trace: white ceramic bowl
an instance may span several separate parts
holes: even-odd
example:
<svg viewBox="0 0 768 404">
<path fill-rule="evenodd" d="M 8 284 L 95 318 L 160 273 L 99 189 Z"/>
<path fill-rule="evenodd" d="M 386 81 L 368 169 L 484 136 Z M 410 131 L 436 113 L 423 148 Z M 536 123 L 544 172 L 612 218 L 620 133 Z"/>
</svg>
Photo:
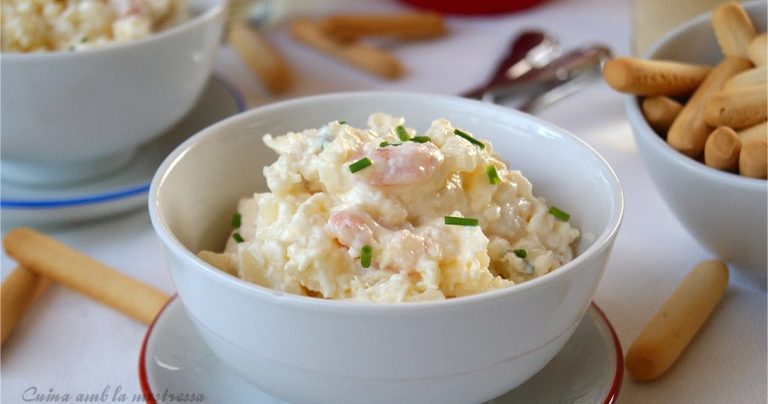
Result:
<svg viewBox="0 0 768 404">
<path fill-rule="evenodd" d="M 34 184 L 48 184 L 81 180 L 103 174 L 126 163 L 141 144 L 161 134 L 184 116 L 196 102 L 209 76 L 220 41 L 224 17 L 224 0 L 192 0 L 190 6 L 193 14 L 190 19 L 144 39 L 76 52 L 27 53 L 3 53 L 0 59 L 1 86 L 2 175 L 4 180 Z"/>
<path fill-rule="evenodd" d="M 764 286 L 766 278 L 766 242 L 768 186 L 767 180 L 747 178 L 713 169 L 676 151 L 654 132 L 643 117 L 637 97 L 627 96 L 625 106 L 638 148 L 656 186 L 666 203 L 689 233 L 709 250 L 734 266 L 740 273 Z M 665 59 L 713 65 L 720 61 L 721 55 L 709 21 L 709 15 L 703 15 L 682 24 L 655 43 L 643 57 L 651 59 Z M 766 28 L 766 2 L 761 2 L 744 4 L 758 30 L 764 32 Z"/>
<path fill-rule="evenodd" d="M 205 342 L 217 356 L 262 390 L 291 402 L 374 403 L 467 403 L 488 400 L 515 387 L 540 370 L 564 345 L 584 314 L 597 287 L 621 220 L 624 205 L 618 180 L 606 162 L 588 146 L 564 130 L 514 110 L 457 97 L 402 93 L 344 93 L 305 98 L 264 106 L 226 120 L 200 132 L 178 147 L 163 163 L 151 184 L 149 208 L 153 225 L 165 247 L 172 276 L 179 295 Z M 446 301 L 388 304 L 330 301 L 288 294 L 251 284 L 211 267 L 194 255 L 201 249 L 221 250 L 230 230 L 229 219 L 238 199 L 266 189 L 262 169 L 277 157 L 262 144 L 261 136 L 318 127 L 339 118 L 363 127 L 370 112 L 384 112 L 404 116 L 408 125 L 424 131 L 434 119 L 443 117 L 493 143 L 497 152 L 532 181 L 535 193 L 570 212 L 573 224 L 584 232 L 576 259 L 554 272 L 515 287 Z"/>
</svg>

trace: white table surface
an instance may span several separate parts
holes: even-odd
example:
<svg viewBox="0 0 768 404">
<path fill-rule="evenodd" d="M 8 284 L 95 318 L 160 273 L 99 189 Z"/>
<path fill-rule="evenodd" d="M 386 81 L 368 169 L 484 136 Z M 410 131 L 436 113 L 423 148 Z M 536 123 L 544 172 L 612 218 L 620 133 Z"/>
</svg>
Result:
<svg viewBox="0 0 768 404">
<path fill-rule="evenodd" d="M 601 82 L 537 114 L 582 138 L 606 158 L 622 182 L 626 203 L 624 221 L 595 300 L 608 316 L 626 350 L 647 321 L 685 275 L 699 261 L 713 257 L 684 230 L 660 198 L 638 154 L 623 108 L 623 98 Z M 608 44 L 617 55 L 629 54 L 631 24 L 630 0 L 551 0 L 536 8 L 522 13 L 482 18 L 448 18 L 451 36 L 433 41 L 392 46 L 410 73 L 400 81 L 380 81 L 294 43 L 279 24 L 268 32 L 277 47 L 285 54 L 295 71 L 296 87 L 282 98 L 335 91 L 368 89 L 405 90 L 457 94 L 484 80 L 512 35 L 528 27 L 544 28 L 559 38 L 566 48 L 597 42 Z M 96 393 L 119 387 L 123 392 L 140 393 L 137 377 L 138 353 L 147 327 L 64 288 L 55 285 L 29 312 L 2 349 L 1 386 L 2 403 L 23 403 L 22 392 L 34 386 L 40 393 Z M 618 400 L 622 403 L 754 403 L 766 402 L 766 286 L 757 286 L 734 277 L 721 304 L 673 368 L 663 378 L 651 383 L 637 383 L 626 376 Z M 135 278 L 173 294 L 174 288 L 166 269 L 162 248 L 152 229 L 145 208 L 132 213 L 48 231 L 53 237 Z M 222 49 L 214 70 L 240 90 L 251 107 L 274 101 L 229 48 Z M 389 11 L 404 8 L 397 1 L 347 2 L 342 10 Z M 3 279 L 15 267 L 14 262 L 4 254 L 1 261 Z"/>
</svg>

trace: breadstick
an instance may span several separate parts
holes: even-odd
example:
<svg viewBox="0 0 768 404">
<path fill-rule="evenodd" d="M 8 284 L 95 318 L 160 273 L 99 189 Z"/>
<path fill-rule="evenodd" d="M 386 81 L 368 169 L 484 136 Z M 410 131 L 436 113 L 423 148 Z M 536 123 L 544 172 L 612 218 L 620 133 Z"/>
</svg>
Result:
<svg viewBox="0 0 768 404">
<path fill-rule="evenodd" d="M 51 282 L 47 279 L 22 267 L 18 267 L 10 274 L 2 284 L 0 291 L 0 343 L 4 343 L 12 333 L 15 327 L 26 311 L 45 291 Z"/>
<path fill-rule="evenodd" d="M 753 140 L 757 140 L 761 139 L 768 140 L 768 122 L 764 122 L 742 130 L 738 132 L 740 139 L 742 144 L 745 144 Z"/>
<path fill-rule="evenodd" d="M 406 12 L 393 15 L 375 15 L 341 14 L 331 15 L 321 19 L 318 23 L 321 29 L 329 36 L 344 41 L 351 41 L 363 36 L 383 36 L 406 40 L 434 38 L 446 34 L 446 28 L 442 16 L 436 13 L 426 12 Z"/>
<path fill-rule="evenodd" d="M 739 135 L 732 129 L 728 127 L 722 126 L 715 129 L 708 137 L 705 144 L 704 155 L 704 161 L 706 165 L 716 169 L 732 172 L 737 172 L 739 165 L 739 156 L 741 148 L 741 141 Z"/>
<path fill-rule="evenodd" d="M 747 53 L 750 60 L 757 66 L 765 66 L 768 62 L 768 33 L 762 33 L 755 36 L 750 42 L 748 46 Z"/>
<path fill-rule="evenodd" d="M 755 139 L 743 145 L 741 151 L 739 158 L 739 173 L 744 176 L 755 178 L 767 179 L 768 175 L 768 140 L 764 139 Z"/>
<path fill-rule="evenodd" d="M 639 95 L 653 96 L 658 95 L 678 96 L 691 94 L 703 81 L 711 68 L 707 66 L 660 60 L 649 60 L 627 57 L 620 57 L 609 60 L 604 66 L 603 75 L 607 83 L 617 91 Z"/>
<path fill-rule="evenodd" d="M 715 8 L 710 19 L 717 41 L 724 56 L 730 56 L 748 58 L 748 46 L 756 34 L 755 28 L 750 18 L 739 4 L 735 0 L 722 4 Z"/>
<path fill-rule="evenodd" d="M 295 19 L 290 26 L 290 32 L 295 39 L 349 64 L 356 67 L 377 75 L 383 78 L 392 79 L 399 77 L 405 72 L 395 56 L 381 49 L 356 43 L 348 44 L 341 44 L 326 36 L 316 24 L 306 19 Z"/>
<path fill-rule="evenodd" d="M 18 228 L 7 233 L 3 243 L 7 254 L 14 258 L 24 267 L 96 300 L 144 323 L 150 323 L 168 300 L 169 296 L 152 287 L 130 278 L 111 268 L 67 246 L 32 229 Z"/>
<path fill-rule="evenodd" d="M 768 87 L 760 85 L 719 91 L 711 95 L 705 104 L 704 115 L 705 122 L 712 127 L 722 126 L 728 126 L 737 130 L 758 124 L 768 118 Z"/>
<path fill-rule="evenodd" d="M 233 49 L 259 78 L 268 91 L 274 94 L 282 93 L 290 88 L 292 81 L 291 69 L 281 54 L 259 33 L 249 27 L 245 22 L 234 22 L 230 25 L 226 40 Z"/>
<path fill-rule="evenodd" d="M 768 65 L 762 65 L 744 71 L 735 75 L 726 81 L 723 88 L 727 90 L 736 88 L 762 84 L 764 87 L 768 81 Z"/>
<path fill-rule="evenodd" d="M 644 116 L 653 129 L 659 134 L 665 136 L 676 117 L 682 109 L 683 105 L 677 101 L 666 96 L 655 96 L 653 97 L 648 97 L 643 100 L 641 105 Z"/>
<path fill-rule="evenodd" d="M 700 262 L 683 280 L 645 327 L 630 347 L 626 356 L 626 364 L 630 375 L 636 380 L 648 381 L 658 378 L 672 365 L 692 339 L 720 301 L 728 285 L 728 269 L 723 262 L 716 260 Z"/>
<path fill-rule="evenodd" d="M 726 80 L 734 75 L 751 67 L 751 63 L 747 59 L 731 57 L 726 57 L 713 69 L 688 101 L 672 125 L 667 136 L 668 143 L 677 150 L 691 157 L 696 158 L 702 153 L 706 138 L 713 129 L 704 120 L 704 109 L 706 101 L 710 95 L 720 90 Z"/>
</svg>

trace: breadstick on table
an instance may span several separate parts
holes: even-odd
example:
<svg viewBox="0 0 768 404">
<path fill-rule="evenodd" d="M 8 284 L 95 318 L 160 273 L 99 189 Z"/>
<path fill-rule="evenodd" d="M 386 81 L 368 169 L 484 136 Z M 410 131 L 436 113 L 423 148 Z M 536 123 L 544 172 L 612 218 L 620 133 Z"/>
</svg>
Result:
<svg viewBox="0 0 768 404">
<path fill-rule="evenodd" d="M 321 29 L 329 36 L 344 41 L 351 41 L 364 36 L 382 36 L 405 40 L 426 39 L 442 36 L 447 32 L 443 18 L 440 14 L 429 12 L 407 12 L 398 14 L 384 15 L 337 14 L 324 17 L 318 23 Z"/>
<path fill-rule="evenodd" d="M 341 60 L 351 65 L 387 79 L 394 79 L 403 75 L 404 70 L 398 59 L 390 53 L 378 48 L 356 43 L 342 44 L 327 36 L 316 23 L 306 19 L 296 19 L 290 23 L 290 33 L 295 39 L 328 55 Z"/>
<path fill-rule="evenodd" d="M 731 1 L 722 4 L 714 9 L 710 20 L 713 28 L 716 39 L 724 56 L 731 56 L 747 58 L 749 44 L 756 34 L 756 30 L 750 18 L 738 2 Z"/>
<path fill-rule="evenodd" d="M 768 65 L 762 65 L 744 71 L 735 75 L 726 81 L 723 87 L 723 89 L 727 90 L 742 87 L 746 87 L 754 85 L 761 85 L 765 86 L 768 82 Z"/>
<path fill-rule="evenodd" d="M 17 267 L 5 280 L 0 288 L 0 343 L 4 343 L 12 333 L 18 323 L 29 308 L 45 291 L 48 287 L 50 283 L 48 279 L 37 274 L 22 267 Z"/>
<path fill-rule="evenodd" d="M 743 129 L 737 132 L 741 140 L 741 144 L 745 144 L 753 140 L 757 140 L 762 139 L 768 140 L 768 122 L 764 122 L 745 129 Z"/>
<path fill-rule="evenodd" d="M 764 139 L 754 139 L 742 145 L 739 160 L 739 173 L 744 176 L 764 179 L 768 178 L 768 140 Z"/>
<path fill-rule="evenodd" d="M 143 323 L 151 323 L 170 297 L 154 288 L 131 278 L 55 240 L 29 228 L 16 228 L 7 234 L 3 242 L 7 254 L 15 259 L 26 268 L 85 295 Z"/>
<path fill-rule="evenodd" d="M 705 103 L 704 118 L 707 124 L 714 127 L 721 126 L 728 126 L 737 130 L 749 127 L 768 119 L 768 88 L 764 85 L 755 85 L 747 87 L 741 87 L 728 90 L 723 90 L 713 93 Z"/>
<path fill-rule="evenodd" d="M 292 73 L 288 64 L 281 54 L 257 31 L 250 28 L 245 22 L 232 22 L 229 27 L 227 38 L 228 43 L 248 66 L 259 78 L 268 91 L 274 94 L 279 94 L 289 89 L 292 83 Z"/>
<path fill-rule="evenodd" d="M 679 96 L 690 95 L 701 84 L 711 69 L 709 66 L 690 64 L 672 61 L 650 60 L 628 57 L 618 57 L 610 60 L 604 65 L 603 75 L 607 83 L 617 91 L 639 95 L 652 96 L 658 95 Z"/>
<path fill-rule="evenodd" d="M 636 380 L 649 381 L 657 378 L 666 372 L 693 338 L 717 305 L 727 288 L 728 282 L 728 269 L 723 262 L 716 260 L 702 261 L 688 274 L 640 333 L 629 349 L 626 356 L 626 364 L 629 374 Z"/>
<path fill-rule="evenodd" d="M 756 35 L 750 42 L 748 46 L 747 53 L 750 60 L 757 66 L 765 66 L 768 62 L 768 33 L 762 33 Z"/>
<path fill-rule="evenodd" d="M 708 137 L 705 144 L 704 155 L 704 161 L 706 165 L 716 169 L 732 172 L 737 172 L 739 167 L 739 158 L 741 147 L 741 141 L 739 135 L 732 129 L 728 127 L 722 126 L 715 129 Z"/>
<path fill-rule="evenodd" d="M 674 120 L 682 109 L 683 105 L 677 101 L 667 96 L 655 96 L 643 99 L 641 106 L 644 115 L 649 124 L 659 135 L 666 135 Z"/>
<path fill-rule="evenodd" d="M 725 57 L 707 76 L 685 105 L 668 132 L 667 141 L 672 147 L 689 156 L 695 158 L 699 156 L 703 151 L 707 136 L 714 129 L 704 121 L 704 110 L 705 104 L 710 95 L 720 90 L 726 81 L 731 77 L 751 67 L 751 62 L 745 58 Z"/>
</svg>

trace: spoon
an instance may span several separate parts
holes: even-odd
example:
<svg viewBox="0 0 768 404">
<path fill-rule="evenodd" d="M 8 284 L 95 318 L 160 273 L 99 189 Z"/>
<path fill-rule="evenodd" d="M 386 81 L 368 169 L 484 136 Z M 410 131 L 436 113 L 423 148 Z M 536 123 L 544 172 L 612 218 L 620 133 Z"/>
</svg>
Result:
<svg viewBox="0 0 768 404">
<path fill-rule="evenodd" d="M 544 108 L 582 89 L 591 83 L 602 78 L 602 66 L 612 55 L 610 49 L 602 45 L 594 45 L 578 49 L 563 56 L 554 61 L 544 69 L 552 77 L 542 84 L 516 108 L 522 111 L 531 112 Z"/>
<path fill-rule="evenodd" d="M 532 70 L 542 67 L 560 55 L 561 47 L 555 39 L 540 31 L 530 30 L 521 33 L 513 40 L 504 57 L 500 60 L 490 78 L 482 85 L 463 93 L 463 97 L 478 99 L 485 99 L 490 90 L 503 86 L 508 86 L 512 83 L 523 84 L 517 81 Z"/>
</svg>

